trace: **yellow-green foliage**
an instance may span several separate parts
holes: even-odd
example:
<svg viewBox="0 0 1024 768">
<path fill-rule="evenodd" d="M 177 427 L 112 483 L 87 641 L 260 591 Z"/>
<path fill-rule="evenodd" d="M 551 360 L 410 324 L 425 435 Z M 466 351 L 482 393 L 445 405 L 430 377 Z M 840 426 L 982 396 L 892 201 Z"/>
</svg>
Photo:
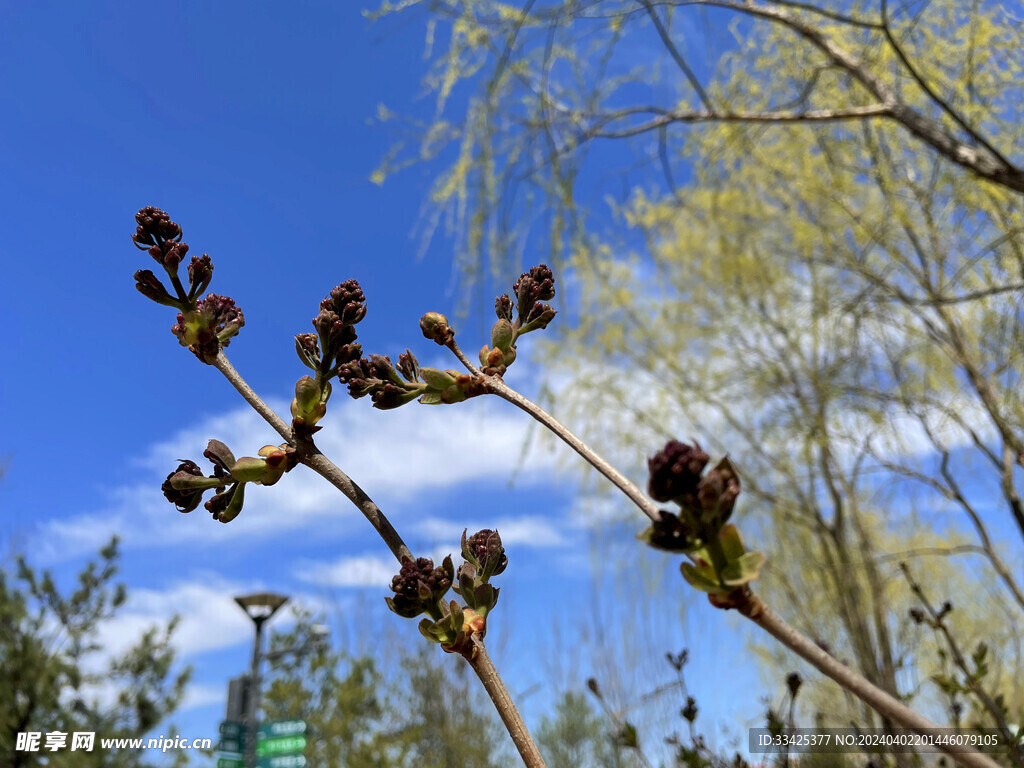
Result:
<svg viewBox="0 0 1024 768">
<path fill-rule="evenodd" d="M 426 82 L 437 94 L 436 124 L 421 131 L 424 157 L 439 158 L 444 139 L 453 145 L 429 205 L 451 213 L 462 266 L 470 277 L 488 268 L 512 271 L 541 251 L 572 281 L 558 341 L 543 347 L 550 369 L 570 377 L 555 408 L 599 447 L 635 460 L 635 471 L 665 437 L 696 437 L 712 450 L 729 453 L 744 475 L 739 524 L 753 547 L 769 552 L 769 570 L 760 587 L 777 607 L 870 675 L 940 712 L 944 703 L 928 679 L 941 671 L 940 638 L 906 619 L 914 601 L 896 566 L 901 552 L 935 601 L 952 600 L 949 627 L 969 652 L 983 638 L 998 659 L 983 685 L 1007 695 L 1011 721 L 1024 719 L 1013 684 L 1024 658 L 1014 639 L 1024 612 L 1020 562 L 1024 524 L 1015 520 L 1024 432 L 1021 289 L 1024 282 L 1024 198 L 945 159 L 894 120 L 766 124 L 722 121 L 641 131 L 638 127 L 668 110 L 703 109 L 702 101 L 655 34 L 642 3 L 549 1 L 519 9 L 498 2 L 446 0 L 432 4 L 435 20 L 451 34 Z M 860 25 L 785 3 L 786 8 L 853 56 L 903 102 L 970 147 L 982 135 L 994 151 L 1021 163 L 1024 28 L 1000 4 L 938 0 L 891 11 L 892 32 L 912 71 L 880 30 L 876 3 L 840 4 Z M 707 96 L 719 112 L 842 110 L 876 103 L 868 89 L 793 30 L 739 14 L 653 4 L 682 55 L 695 62 Z M 579 183 L 600 133 L 619 132 L 628 175 L 601 168 Z M 807 700 L 812 708 L 836 707 L 836 690 L 812 685 Z M 452 92 L 463 85 L 472 93 L 467 110 L 454 114 Z M 784 659 L 772 649 L 773 671 Z M 719 47 L 701 51 L 701 37 Z"/>
</svg>

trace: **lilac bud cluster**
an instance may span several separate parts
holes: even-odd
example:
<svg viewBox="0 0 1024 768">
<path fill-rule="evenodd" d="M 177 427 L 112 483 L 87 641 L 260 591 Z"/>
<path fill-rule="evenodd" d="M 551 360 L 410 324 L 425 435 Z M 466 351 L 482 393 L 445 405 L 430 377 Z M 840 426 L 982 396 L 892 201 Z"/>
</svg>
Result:
<svg viewBox="0 0 1024 768">
<path fill-rule="evenodd" d="M 659 502 L 674 502 L 680 509 L 678 514 L 663 510 L 659 519 L 643 535 L 651 546 L 677 552 L 690 552 L 717 536 L 730 517 L 740 490 L 740 479 L 728 459 L 724 457 L 714 468 L 704 473 L 711 457 L 696 443 L 691 445 L 675 440 L 671 440 L 648 461 L 649 474 L 648 494 Z"/>
<path fill-rule="evenodd" d="M 452 586 L 454 575 L 454 567 L 450 557 L 446 557 L 441 567 L 435 567 L 432 558 L 404 559 L 400 571 L 392 580 L 391 589 L 395 594 L 394 598 L 385 598 L 389 608 L 402 617 L 412 618 L 425 612 L 433 614 L 438 613 L 438 603 Z"/>
<path fill-rule="evenodd" d="M 513 286 L 514 301 L 507 293 L 495 299 L 495 311 L 497 321 L 492 328 L 490 345 L 484 345 L 478 355 L 485 374 L 502 376 L 516 358 L 516 344 L 520 336 L 529 332 L 546 328 L 557 313 L 550 305 L 541 303 L 555 297 L 554 277 L 550 268 L 542 264 L 522 274 Z"/>
<path fill-rule="evenodd" d="M 234 519 L 242 509 L 246 484 L 272 485 L 297 465 L 298 459 L 294 448 L 286 444 L 279 446 L 264 446 L 257 457 L 242 457 L 236 460 L 229 448 L 219 441 L 211 440 L 203 454 L 214 466 L 213 475 L 205 476 L 199 466 L 191 460 L 182 460 L 176 470 L 169 474 L 161 487 L 166 499 L 175 505 L 180 512 L 191 512 L 199 506 L 206 491 L 214 490 L 216 494 L 203 505 L 212 515 L 214 520 L 225 523 Z"/>
<path fill-rule="evenodd" d="M 347 385 L 349 394 L 356 399 L 369 395 L 376 408 L 386 410 L 399 407 L 416 399 L 425 404 L 445 404 L 458 402 L 482 393 L 479 380 L 469 375 L 453 370 L 443 370 L 420 366 L 412 352 L 407 350 L 399 356 L 398 366 L 394 365 L 388 356 L 374 355 L 347 363 L 338 372 L 339 381 Z"/>
<path fill-rule="evenodd" d="M 182 241 L 182 228 L 160 209 L 149 205 L 136 214 L 137 230 L 131 237 L 137 247 L 148 252 L 167 274 L 174 292 L 170 292 L 159 278 L 150 270 L 140 270 L 135 273 L 136 288 L 145 296 L 157 303 L 178 309 L 177 321 L 172 329 L 180 344 L 187 347 L 204 363 L 212 364 L 221 348 L 228 345 L 244 324 L 244 316 L 231 298 L 210 294 L 204 299 L 197 298 L 210 286 L 213 274 L 213 264 L 210 255 L 192 256 L 187 266 L 188 288 L 183 285 L 179 276 L 179 268 L 189 251 L 189 245 Z"/>
<path fill-rule="evenodd" d="M 350 279 L 338 285 L 321 301 L 318 314 L 312 321 L 315 333 L 298 334 L 295 338 L 295 350 L 301 362 L 315 371 L 315 377 L 305 376 L 296 383 L 296 397 L 292 402 L 293 428 L 298 438 L 309 437 L 321 428 L 315 425 L 326 414 L 326 405 L 331 393 L 331 380 L 353 362 L 358 362 L 363 349 L 357 341 L 356 325 L 366 316 L 366 300 L 360 285 L 356 280 Z"/>
</svg>

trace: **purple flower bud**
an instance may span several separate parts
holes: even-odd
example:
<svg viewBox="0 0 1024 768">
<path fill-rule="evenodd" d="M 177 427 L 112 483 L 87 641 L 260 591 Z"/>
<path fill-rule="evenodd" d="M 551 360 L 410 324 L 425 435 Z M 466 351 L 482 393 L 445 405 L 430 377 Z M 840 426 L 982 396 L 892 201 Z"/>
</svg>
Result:
<svg viewBox="0 0 1024 768">
<path fill-rule="evenodd" d="M 405 352 L 399 355 L 399 362 L 397 367 L 405 379 L 410 382 L 415 382 L 419 380 L 419 366 L 418 361 L 408 348 Z"/>
<path fill-rule="evenodd" d="M 296 348 L 296 352 L 303 364 L 312 369 L 317 370 L 321 363 L 321 358 L 317 334 L 306 333 L 308 334 L 300 334 L 295 336 Z"/>
<path fill-rule="evenodd" d="M 235 306 L 233 299 L 210 293 L 205 299 L 197 301 L 195 310 L 178 314 L 177 323 L 172 327 L 172 331 L 179 339 L 179 343 L 188 347 L 199 359 L 208 364 L 212 364 L 222 346 L 228 346 L 232 337 L 244 326 L 244 316 L 240 309 Z"/>
<path fill-rule="evenodd" d="M 499 320 L 504 319 L 511 323 L 513 318 L 513 304 L 508 294 L 504 294 L 495 300 L 495 313 Z"/>
<path fill-rule="evenodd" d="M 197 478 L 205 478 L 200 466 L 189 460 L 182 460 L 176 470 L 168 475 L 161 487 L 162 492 L 167 500 L 175 505 L 179 512 L 190 512 L 198 507 L 201 501 L 205 488 L 191 489 L 176 489 L 171 482 L 177 477 L 182 475 Z"/>
<path fill-rule="evenodd" d="M 175 222 L 171 221 L 169 215 L 157 207 L 147 206 L 139 211 L 135 218 L 138 225 L 136 233 L 132 237 L 137 247 L 143 250 L 147 250 L 152 246 L 158 246 L 166 242 L 172 242 L 180 240 L 183 231 Z"/>
<path fill-rule="evenodd" d="M 696 443 L 692 446 L 672 439 L 664 447 L 648 461 L 649 473 L 648 494 L 657 501 L 669 501 L 686 496 L 692 496 L 695 501 L 700 477 L 710 458 Z"/>
<path fill-rule="evenodd" d="M 513 291 L 522 303 L 533 303 L 537 301 L 549 301 L 555 297 L 554 278 L 552 270 L 545 265 L 541 264 L 522 274 L 513 286 Z"/>
<path fill-rule="evenodd" d="M 408 558 L 403 560 L 400 572 L 392 579 L 391 590 L 396 593 L 396 597 L 388 600 L 388 605 L 393 611 L 406 618 L 411 618 L 431 609 L 445 594 L 451 586 L 453 575 L 450 558 L 446 558 L 445 567 L 436 567 L 430 558 L 419 558 L 415 560 Z"/>
<path fill-rule="evenodd" d="M 213 270 L 213 264 L 208 254 L 204 254 L 200 257 L 192 257 L 188 266 L 188 273 L 190 289 L 189 293 L 193 297 L 202 293 L 209 285 L 212 280 Z"/>
<path fill-rule="evenodd" d="M 558 312 L 550 306 L 536 301 L 529 310 L 524 320 L 520 332 L 524 333 L 535 330 L 544 329 L 553 319 Z"/>
<path fill-rule="evenodd" d="M 520 325 L 525 325 L 531 309 L 536 302 L 550 300 L 555 296 L 554 279 L 552 271 L 544 264 L 532 268 L 527 272 L 522 274 L 513 286 L 513 291 L 516 297 L 516 303 L 520 316 Z"/>
<path fill-rule="evenodd" d="M 339 381 L 347 385 L 350 396 L 357 399 L 368 394 L 373 385 L 371 381 L 372 377 L 369 368 L 369 360 L 364 358 L 350 361 L 339 367 L 338 372 Z"/>
<path fill-rule="evenodd" d="M 181 309 L 181 303 L 176 299 L 170 295 L 161 282 L 150 270 L 140 270 L 135 273 L 134 278 L 136 282 L 136 289 L 146 297 L 160 304 Z"/>
<path fill-rule="evenodd" d="M 206 502 L 204 506 L 211 513 L 214 520 L 219 522 L 226 523 L 234 519 L 241 510 L 244 499 L 245 483 L 236 483 L 223 492 L 219 493 Z"/>
<path fill-rule="evenodd" d="M 697 489 L 697 499 L 702 519 L 717 528 L 724 524 L 730 516 L 741 489 L 739 478 L 726 457 L 699 481 Z"/>
<path fill-rule="evenodd" d="M 661 509 L 659 518 L 640 534 L 639 538 L 652 547 L 671 552 L 689 552 L 702 544 L 699 527 L 691 515 L 679 515 Z"/>
<path fill-rule="evenodd" d="M 466 539 L 464 534 L 462 552 L 468 561 L 479 568 L 484 578 L 502 573 L 507 566 L 508 560 L 498 532 L 490 529 L 483 529 Z"/>
<path fill-rule="evenodd" d="M 321 303 L 321 309 L 330 309 L 339 316 L 342 322 L 348 325 L 356 324 L 362 320 L 366 312 L 365 297 L 359 283 L 353 278 L 335 287 L 328 296 Z"/>
<path fill-rule="evenodd" d="M 387 410 L 397 408 L 414 400 L 422 393 L 420 388 L 410 390 L 396 385 L 390 382 L 386 382 L 371 393 L 371 398 L 376 409 Z"/>
</svg>

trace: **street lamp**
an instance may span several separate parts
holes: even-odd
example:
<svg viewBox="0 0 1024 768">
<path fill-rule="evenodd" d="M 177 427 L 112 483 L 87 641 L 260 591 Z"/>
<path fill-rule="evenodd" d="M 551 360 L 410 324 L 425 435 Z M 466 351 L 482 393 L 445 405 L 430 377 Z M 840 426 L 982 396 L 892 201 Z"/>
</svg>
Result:
<svg viewBox="0 0 1024 768">
<path fill-rule="evenodd" d="M 243 609 L 255 625 L 255 637 L 250 676 L 251 680 L 251 688 L 245 720 L 247 733 L 245 748 L 245 768 L 257 768 L 256 757 L 256 745 L 258 726 L 258 713 L 260 701 L 260 665 L 262 657 L 262 626 L 288 601 L 288 597 L 272 593 L 258 593 L 234 598 L 235 602 Z"/>
</svg>

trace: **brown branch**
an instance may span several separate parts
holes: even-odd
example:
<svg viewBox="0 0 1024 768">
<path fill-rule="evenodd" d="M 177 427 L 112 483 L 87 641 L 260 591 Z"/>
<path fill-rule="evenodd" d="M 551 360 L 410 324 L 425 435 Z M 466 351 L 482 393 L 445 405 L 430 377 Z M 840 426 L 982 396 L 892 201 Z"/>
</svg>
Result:
<svg viewBox="0 0 1024 768">
<path fill-rule="evenodd" d="M 746 617 L 762 628 L 795 653 L 888 719 L 917 733 L 924 733 L 938 726 L 912 710 L 899 700 L 873 684 L 858 672 L 844 665 L 778 616 L 748 589 L 737 608 Z M 953 744 L 944 744 L 939 747 L 963 766 L 970 768 L 998 768 L 998 763 L 988 756 Z"/>
<path fill-rule="evenodd" d="M 513 701 L 486 650 L 482 641 L 475 640 L 472 652 L 463 656 L 477 675 L 491 699 L 527 768 L 546 768 L 545 762 L 518 712 Z"/>
<path fill-rule="evenodd" d="M 474 365 L 457 344 L 454 338 L 453 338 L 447 342 L 446 345 L 465 367 L 475 376 L 480 376 L 482 374 L 478 367 Z"/>
<path fill-rule="evenodd" d="M 589 137 L 602 138 L 627 138 L 658 129 L 673 123 L 735 122 L 759 123 L 803 123 L 832 122 L 863 119 L 873 117 L 892 117 L 891 108 L 883 103 L 838 110 L 823 110 L 744 112 L 692 111 L 669 111 L 654 107 L 618 111 L 602 118 L 600 125 L 604 125 L 640 112 L 661 114 L 657 118 L 633 127 L 617 130 L 605 130 L 594 127 L 586 132 Z"/>
<path fill-rule="evenodd" d="M 888 16 L 888 0 L 881 0 L 880 11 L 882 20 L 881 29 L 888 43 L 901 63 L 921 90 L 946 114 L 955 122 L 975 141 L 986 149 L 998 160 L 1006 166 L 1011 166 L 1010 162 L 976 130 L 944 99 L 931 87 L 910 60 L 903 48 L 893 35 Z"/>
<path fill-rule="evenodd" d="M 929 616 L 931 626 L 942 634 L 951 653 L 955 664 L 963 673 L 966 686 L 978 699 L 993 719 L 1007 745 L 1015 744 L 1016 740 L 1006 719 L 1005 713 L 999 705 L 979 683 L 976 675 L 972 674 L 958 642 L 945 622 L 945 614 L 949 607 L 937 610 L 926 596 L 922 587 L 913 577 L 906 563 L 902 561 L 899 566 L 911 590 L 925 608 Z M 1021 766 L 1021 751 L 1019 745 L 1009 753 L 1015 765 Z"/>
<path fill-rule="evenodd" d="M 412 553 L 385 515 L 366 493 L 343 471 L 319 451 L 311 441 L 297 442 L 290 427 L 256 394 L 221 351 L 213 363 L 250 405 L 289 443 L 298 449 L 300 462 L 312 469 L 342 492 L 362 513 L 381 537 L 400 564 L 404 558 L 415 559 Z"/>
<path fill-rule="evenodd" d="M 714 112 L 714 107 L 708 95 L 693 71 L 672 39 L 671 34 L 662 21 L 659 15 L 649 0 L 639 0 L 644 6 L 663 44 L 698 96 L 702 104 L 710 111 Z"/>
<path fill-rule="evenodd" d="M 653 521 L 660 520 L 660 509 L 643 491 L 550 414 L 527 398 L 511 388 L 499 376 L 484 376 L 484 385 L 487 391 L 500 397 L 521 409 L 546 427 L 567 444 L 592 466 L 609 480 L 623 493 L 646 515 Z"/>
</svg>

